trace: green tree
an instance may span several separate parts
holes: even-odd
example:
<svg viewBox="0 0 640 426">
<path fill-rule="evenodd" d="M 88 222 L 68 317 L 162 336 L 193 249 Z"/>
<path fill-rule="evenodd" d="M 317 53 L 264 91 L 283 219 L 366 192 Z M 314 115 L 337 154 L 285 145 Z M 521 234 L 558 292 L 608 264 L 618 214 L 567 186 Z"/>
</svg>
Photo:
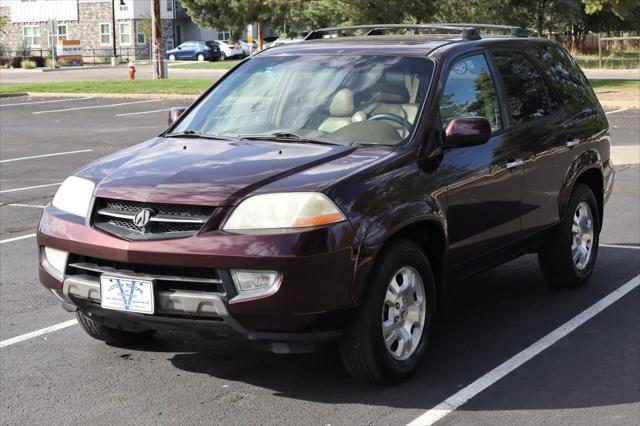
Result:
<svg viewBox="0 0 640 426">
<path fill-rule="evenodd" d="M 591 15 L 600 12 L 608 10 L 620 18 L 624 20 L 634 17 L 640 7 L 638 0 L 582 0 L 585 6 L 586 13 Z"/>
<path fill-rule="evenodd" d="M 0 15 L 0 34 L 4 34 L 6 31 L 6 30 L 10 23 L 9 17 L 5 15 Z"/>
</svg>

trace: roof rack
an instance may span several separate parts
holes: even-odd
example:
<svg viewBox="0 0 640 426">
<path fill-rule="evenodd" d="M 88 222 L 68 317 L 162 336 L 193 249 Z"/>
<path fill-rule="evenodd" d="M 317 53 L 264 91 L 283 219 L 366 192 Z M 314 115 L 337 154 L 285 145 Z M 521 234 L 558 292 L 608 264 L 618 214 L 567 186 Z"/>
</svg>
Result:
<svg viewBox="0 0 640 426">
<path fill-rule="evenodd" d="M 504 25 L 484 24 L 466 23 L 444 23 L 444 25 L 452 27 L 465 28 L 471 28 L 478 29 L 485 28 L 489 29 L 510 30 L 511 36 L 524 38 L 528 37 L 528 32 L 524 29 L 520 27 L 516 26 Z"/>
<path fill-rule="evenodd" d="M 392 29 L 437 30 L 451 31 L 458 32 L 462 31 L 461 36 L 463 40 L 477 40 L 481 39 L 478 29 L 483 28 L 505 30 L 509 30 L 512 37 L 528 37 L 527 31 L 518 26 L 484 24 L 464 23 L 445 23 L 441 24 L 392 24 L 362 25 L 335 27 L 317 29 L 310 32 L 304 39 L 309 40 L 320 39 L 332 33 L 337 33 L 341 31 L 358 30 L 368 30 L 366 36 L 383 34 L 384 30 Z"/>
<path fill-rule="evenodd" d="M 465 40 L 477 40 L 481 38 L 479 34 L 475 28 L 469 27 L 469 28 L 458 25 L 438 24 L 380 24 L 376 25 L 361 25 L 325 28 L 311 31 L 304 39 L 307 40 L 321 39 L 330 33 L 336 33 L 341 31 L 356 30 L 369 30 L 365 35 L 381 35 L 383 30 L 392 29 L 413 29 L 440 30 L 458 32 L 462 31 L 462 38 Z"/>
</svg>

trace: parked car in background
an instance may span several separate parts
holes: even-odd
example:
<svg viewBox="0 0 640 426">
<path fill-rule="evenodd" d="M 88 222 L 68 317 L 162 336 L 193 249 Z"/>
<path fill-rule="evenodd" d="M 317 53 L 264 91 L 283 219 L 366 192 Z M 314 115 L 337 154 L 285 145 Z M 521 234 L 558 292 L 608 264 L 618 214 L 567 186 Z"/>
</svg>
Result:
<svg viewBox="0 0 640 426">
<path fill-rule="evenodd" d="M 175 48 L 167 51 L 166 50 L 165 56 L 168 60 L 173 61 L 180 60 L 215 61 L 221 59 L 221 49 L 215 42 L 209 41 L 185 41 Z"/>
<path fill-rule="evenodd" d="M 266 37 L 263 37 L 263 48 L 267 48 L 272 46 L 275 41 L 280 37 L 277 36 L 270 36 Z"/>
<path fill-rule="evenodd" d="M 242 56 L 245 57 L 249 56 L 258 49 L 258 43 L 254 41 L 251 43 L 245 40 L 241 40 L 238 44 L 242 50 Z"/>
<path fill-rule="evenodd" d="M 217 43 L 220 49 L 221 54 L 220 55 L 220 59 L 223 60 L 230 58 L 234 58 L 243 56 L 243 49 L 237 44 L 230 43 L 229 41 L 218 40 L 214 42 Z"/>
<path fill-rule="evenodd" d="M 155 138 L 92 163 L 65 180 L 43 213 L 38 230 L 40 280 L 75 314 L 81 326 L 92 338 L 122 345 L 139 344 L 164 327 L 243 337 L 281 354 L 308 350 L 319 342 L 337 339 L 344 365 L 352 375 L 363 380 L 385 382 L 401 380 L 415 372 L 425 354 L 434 320 L 449 283 L 529 253 L 537 253 L 542 273 L 551 286 L 567 288 L 585 285 L 595 267 L 605 204 L 613 189 L 614 170 L 610 160 L 610 136 L 608 120 L 586 77 L 570 54 L 556 41 L 528 37 L 521 28 L 504 26 L 513 36 L 481 35 L 477 28 L 431 25 L 402 25 L 411 30 L 441 31 L 437 34 L 385 35 L 382 25 L 316 30 L 304 42 L 261 51 L 230 71 L 184 112 L 171 111 L 177 121 Z M 332 30 L 369 29 L 368 36 L 325 38 Z M 557 303 L 580 303 L 580 297 L 564 295 Z"/>
<path fill-rule="evenodd" d="M 279 38 L 275 40 L 272 44 L 272 46 L 276 46 L 286 44 L 300 43 L 300 42 L 304 41 L 304 37 L 296 37 L 294 38 Z"/>
</svg>

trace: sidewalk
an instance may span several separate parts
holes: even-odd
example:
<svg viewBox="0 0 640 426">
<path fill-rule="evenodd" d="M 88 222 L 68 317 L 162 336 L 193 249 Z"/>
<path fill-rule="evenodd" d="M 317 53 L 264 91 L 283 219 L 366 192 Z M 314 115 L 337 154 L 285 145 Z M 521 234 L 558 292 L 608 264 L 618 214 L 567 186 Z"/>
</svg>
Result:
<svg viewBox="0 0 640 426">
<path fill-rule="evenodd" d="M 636 80 L 640 80 L 640 68 L 634 69 L 582 69 L 588 79 L 613 79 Z"/>
</svg>

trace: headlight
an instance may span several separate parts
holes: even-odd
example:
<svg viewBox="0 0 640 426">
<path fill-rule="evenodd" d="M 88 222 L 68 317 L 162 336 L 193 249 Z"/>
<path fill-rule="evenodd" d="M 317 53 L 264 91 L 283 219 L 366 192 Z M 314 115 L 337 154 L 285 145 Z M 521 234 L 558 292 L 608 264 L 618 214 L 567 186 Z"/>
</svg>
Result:
<svg viewBox="0 0 640 426">
<path fill-rule="evenodd" d="M 93 192 L 95 186 L 94 183 L 86 179 L 80 178 L 75 176 L 71 176 L 64 181 L 58 190 L 51 204 L 58 209 L 77 216 L 87 217 L 90 209 Z"/>
<path fill-rule="evenodd" d="M 325 225 L 345 220 L 344 216 L 331 200 L 323 194 L 312 192 L 300 192 L 298 193 L 278 193 L 257 195 L 244 200 L 233 212 L 222 229 L 227 230 L 272 229 L 300 228 Z"/>
</svg>

